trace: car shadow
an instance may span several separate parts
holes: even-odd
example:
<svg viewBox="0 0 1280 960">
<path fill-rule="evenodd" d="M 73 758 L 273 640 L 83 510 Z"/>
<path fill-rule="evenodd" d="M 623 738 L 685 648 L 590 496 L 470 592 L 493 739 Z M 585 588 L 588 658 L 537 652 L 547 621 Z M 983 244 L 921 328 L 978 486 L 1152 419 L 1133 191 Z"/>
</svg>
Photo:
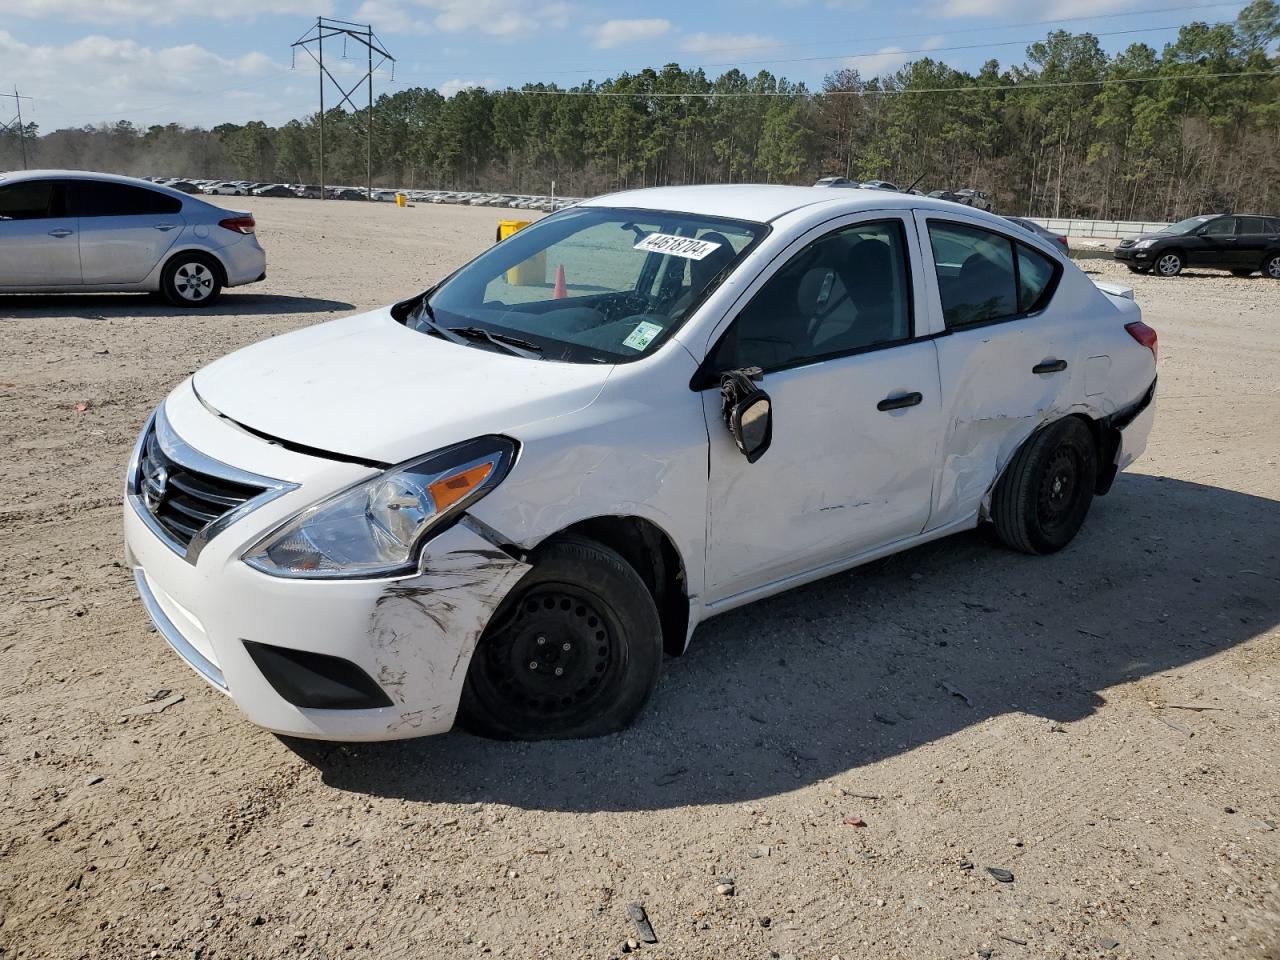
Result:
<svg viewBox="0 0 1280 960">
<path fill-rule="evenodd" d="M 753 800 L 837 776 L 1017 711 L 1065 724 L 1087 717 L 1105 703 L 1108 687 L 1178 668 L 1249 640 L 1280 622 L 1280 502 L 1206 485 L 1146 475 L 1122 475 L 1110 495 L 1099 500 L 1078 539 L 1059 555 L 1033 558 L 1003 549 L 981 530 L 948 538 L 717 617 L 700 627 L 686 655 L 668 660 L 659 688 L 637 724 L 620 734 L 588 741 L 499 744 L 456 731 L 445 736 L 385 744 L 336 744 L 286 739 L 287 746 L 317 767 L 326 783 L 341 790 L 422 801 L 493 802 L 531 809 L 568 811 L 641 810 Z M 1165 710 L 1154 717 L 1188 736 L 1198 714 Z"/>
<path fill-rule="evenodd" d="M 347 302 L 319 298 L 230 291 L 225 291 L 213 306 L 191 309 L 171 305 L 158 297 L 147 293 L 57 294 L 0 294 L 0 317 L 38 317 L 61 318 L 69 316 L 87 319 L 168 317 L 231 316 L 320 313 L 334 313 L 356 309 L 355 305 Z"/>
</svg>

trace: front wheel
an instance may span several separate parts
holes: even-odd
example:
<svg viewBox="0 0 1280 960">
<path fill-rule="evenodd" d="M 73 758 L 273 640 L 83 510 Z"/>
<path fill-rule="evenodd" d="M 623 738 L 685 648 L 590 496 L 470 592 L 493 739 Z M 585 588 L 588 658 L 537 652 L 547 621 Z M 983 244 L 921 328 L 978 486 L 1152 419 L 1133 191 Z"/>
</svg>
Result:
<svg viewBox="0 0 1280 960">
<path fill-rule="evenodd" d="M 466 677 L 459 712 L 460 723 L 474 734 L 507 740 L 572 739 L 610 734 L 626 727 L 639 715 L 659 680 L 663 651 L 660 620 L 653 598 L 639 574 L 619 554 L 587 538 L 563 537 L 552 541 L 539 550 L 533 566 L 498 609 L 477 646 Z"/>
<path fill-rule="evenodd" d="M 1180 254 L 1173 252 L 1162 254 L 1155 262 L 1155 272 L 1161 277 L 1175 277 L 1183 270 L 1184 262 Z"/>
<path fill-rule="evenodd" d="M 222 290 L 222 284 L 217 270 L 206 256 L 194 253 L 181 253 L 172 258 L 163 270 L 161 278 L 161 292 L 170 303 L 176 306 L 192 308 L 207 307 L 217 300 Z"/>
<path fill-rule="evenodd" d="M 1027 553 L 1046 554 L 1060 550 L 1072 540 L 1084 522 L 1095 492 L 1098 468 L 1097 453 L 1092 433 L 1081 419 L 1073 416 L 1065 418 L 1040 431 L 1025 442 L 1002 475 L 994 490 L 991 513 L 998 536 L 1007 546 Z"/>
<path fill-rule="evenodd" d="M 1280 280 L 1280 253 L 1270 255 L 1263 265 L 1263 274 L 1272 279 Z"/>
</svg>

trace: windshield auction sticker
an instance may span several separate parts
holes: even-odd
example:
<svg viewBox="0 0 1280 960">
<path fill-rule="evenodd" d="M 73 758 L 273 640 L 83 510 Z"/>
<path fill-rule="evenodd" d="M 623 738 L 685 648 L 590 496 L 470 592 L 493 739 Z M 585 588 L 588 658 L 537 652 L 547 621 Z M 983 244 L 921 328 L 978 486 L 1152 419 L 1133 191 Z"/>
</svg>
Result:
<svg viewBox="0 0 1280 960">
<path fill-rule="evenodd" d="M 701 260 L 720 247 L 723 244 L 693 238 L 654 233 L 643 238 L 634 245 L 634 249 L 666 254 L 693 260 Z"/>
<path fill-rule="evenodd" d="M 646 321 L 641 321 L 623 342 L 623 346 L 640 351 L 644 350 L 662 330 L 662 326 Z"/>
</svg>

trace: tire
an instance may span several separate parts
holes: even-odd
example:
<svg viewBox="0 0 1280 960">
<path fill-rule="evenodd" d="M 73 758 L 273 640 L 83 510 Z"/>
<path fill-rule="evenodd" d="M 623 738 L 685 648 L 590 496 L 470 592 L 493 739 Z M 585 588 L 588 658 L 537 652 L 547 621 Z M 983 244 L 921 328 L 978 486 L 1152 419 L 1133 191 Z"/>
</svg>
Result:
<svg viewBox="0 0 1280 960">
<path fill-rule="evenodd" d="M 663 650 L 660 619 L 654 600 L 640 575 L 618 553 L 589 539 L 569 536 L 554 539 L 538 550 L 532 568 L 499 607 L 476 648 L 465 679 L 458 719 L 471 733 L 502 740 L 578 739 L 612 734 L 626 727 L 639 715 L 655 688 L 661 672 Z"/>
<path fill-rule="evenodd" d="M 1280 280 L 1280 253 L 1271 253 L 1267 257 L 1263 264 L 1262 271 L 1264 275 L 1272 279 Z"/>
<path fill-rule="evenodd" d="M 1256 271 L 1248 269 L 1234 269 L 1230 272 L 1237 278 L 1248 278 Z"/>
<path fill-rule="evenodd" d="M 1163 277 L 1173 277 L 1180 274 L 1185 264 L 1182 255 L 1176 251 L 1169 251 L 1158 255 L 1154 265 L 1154 271 L 1156 275 Z"/>
<path fill-rule="evenodd" d="M 195 309 L 208 307 L 219 298 L 222 288 L 219 270 L 207 255 L 193 252 L 184 252 L 176 255 L 166 264 L 161 277 L 161 292 L 170 303 L 176 306 Z"/>
<path fill-rule="evenodd" d="M 1139 267 L 1131 265 L 1127 265 L 1127 269 L 1132 273 L 1137 274 L 1146 274 L 1150 272 L 1150 268 Z"/>
<path fill-rule="evenodd" d="M 1062 549 L 1073 539 L 1084 522 L 1095 492 L 1098 468 L 1097 452 L 1092 432 L 1080 418 L 1072 416 L 1060 420 L 1036 433 L 1024 443 L 997 483 L 993 496 L 992 516 L 999 539 L 1010 548 L 1033 554 L 1049 554 Z"/>
</svg>

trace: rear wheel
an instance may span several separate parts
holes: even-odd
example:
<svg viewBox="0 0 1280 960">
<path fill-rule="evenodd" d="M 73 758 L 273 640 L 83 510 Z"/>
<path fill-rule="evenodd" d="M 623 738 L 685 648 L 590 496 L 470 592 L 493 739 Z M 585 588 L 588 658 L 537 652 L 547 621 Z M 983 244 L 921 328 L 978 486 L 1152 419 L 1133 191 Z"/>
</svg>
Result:
<svg viewBox="0 0 1280 960">
<path fill-rule="evenodd" d="M 1183 258 L 1179 253 L 1170 251 L 1159 256 L 1155 263 L 1154 269 L 1159 276 L 1166 277 L 1176 276 L 1182 271 L 1184 264 Z"/>
<path fill-rule="evenodd" d="M 161 291 L 167 300 L 176 306 L 192 308 L 203 308 L 215 302 L 221 294 L 222 286 L 218 270 L 207 256 L 196 253 L 179 253 L 166 264 L 161 277 Z"/>
<path fill-rule="evenodd" d="M 993 495 L 992 516 L 998 536 L 1009 547 L 1029 553 L 1045 554 L 1059 551 L 1072 540 L 1082 525 L 1093 499 L 1098 471 L 1097 454 L 1092 433 L 1079 417 L 1067 417 L 1042 430 L 1025 442 L 998 482 Z"/>
<path fill-rule="evenodd" d="M 1264 275 L 1272 279 L 1280 280 L 1280 253 L 1276 253 L 1268 256 L 1263 266 L 1263 271 Z"/>
<path fill-rule="evenodd" d="M 564 537 L 541 547 L 533 566 L 494 615 L 472 657 L 459 710 L 460 723 L 475 734 L 509 740 L 568 739 L 605 735 L 627 727 L 643 709 L 659 679 L 663 651 L 659 616 L 653 598 L 638 573 L 619 554 L 587 538 Z"/>
</svg>

